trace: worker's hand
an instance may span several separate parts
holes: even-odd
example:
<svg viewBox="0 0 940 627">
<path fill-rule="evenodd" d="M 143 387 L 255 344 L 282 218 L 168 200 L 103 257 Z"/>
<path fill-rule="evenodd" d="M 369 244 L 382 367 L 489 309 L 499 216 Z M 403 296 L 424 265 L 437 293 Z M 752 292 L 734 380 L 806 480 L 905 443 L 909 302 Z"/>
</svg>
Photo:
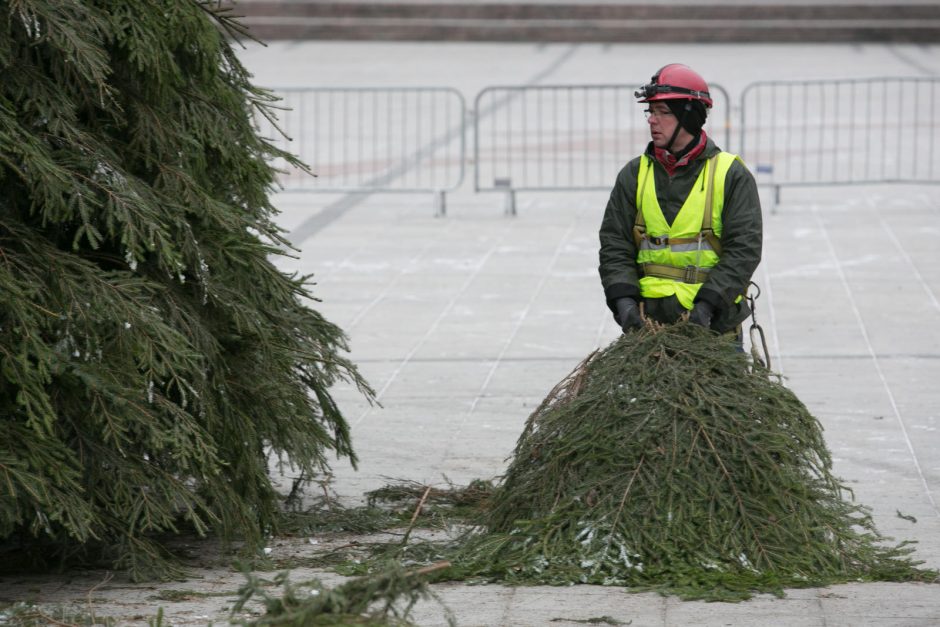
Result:
<svg viewBox="0 0 940 627">
<path fill-rule="evenodd" d="M 615 319 L 625 333 L 642 327 L 642 321 L 637 301 L 631 297 L 619 298 L 615 303 L 616 309 Z"/>
<path fill-rule="evenodd" d="M 689 322 L 707 328 L 711 327 L 710 326 L 713 314 L 713 308 L 709 303 L 700 300 L 696 302 L 689 316 Z"/>
</svg>

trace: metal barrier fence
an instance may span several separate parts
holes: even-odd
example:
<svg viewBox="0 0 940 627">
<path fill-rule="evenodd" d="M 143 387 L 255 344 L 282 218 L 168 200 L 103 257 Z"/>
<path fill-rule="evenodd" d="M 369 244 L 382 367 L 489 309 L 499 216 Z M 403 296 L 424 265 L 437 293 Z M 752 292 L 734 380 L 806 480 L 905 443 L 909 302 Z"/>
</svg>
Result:
<svg viewBox="0 0 940 627">
<path fill-rule="evenodd" d="M 715 103 L 707 127 L 724 149 L 738 150 L 761 184 L 774 186 L 776 204 L 783 186 L 907 182 L 940 183 L 940 78 L 874 78 L 752 83 L 742 91 L 740 101 L 741 124 L 735 127 L 736 146 L 732 146 L 731 105 L 725 88 L 710 86 Z M 286 190 L 325 192 L 434 192 L 438 214 L 445 212 L 445 193 L 463 185 L 467 155 L 468 113 L 463 95 L 451 88 L 311 88 L 275 90 L 284 98 L 278 124 L 290 139 L 283 137 L 268 120 L 259 120 L 260 132 L 310 166 L 316 178 L 281 161 L 273 164 L 284 171 L 281 181 Z M 609 190 L 620 168 L 648 142 L 648 127 L 633 95 L 634 87 L 625 85 L 488 86 L 474 97 L 473 136 L 474 190 L 506 192 L 506 213 L 515 213 L 515 191 Z"/>
<path fill-rule="evenodd" d="M 465 175 L 466 103 L 461 93 L 452 88 L 304 88 L 273 90 L 283 99 L 277 122 L 283 136 L 270 121 L 262 118 L 257 121 L 261 133 L 279 147 L 299 157 L 315 173 L 315 178 L 280 159 L 273 164 L 284 171 L 281 182 L 285 190 L 321 192 L 433 192 L 437 194 L 438 212 L 444 211 L 444 193 L 460 187 Z"/>
<path fill-rule="evenodd" d="M 781 186 L 869 183 L 940 183 L 940 78 L 872 78 L 805 81 L 781 81 L 753 83 L 745 88 L 741 97 L 741 155 L 757 175 L 760 183 L 772 185 L 775 191 L 775 204 L 779 204 Z"/>
<path fill-rule="evenodd" d="M 507 193 L 506 213 L 515 214 L 515 192 L 534 190 L 609 190 L 617 174 L 626 162 L 641 152 L 649 140 L 648 125 L 634 96 L 635 85 L 550 85 L 545 86 L 506 86 L 485 88 L 475 97 L 474 152 L 474 186 L 476 191 L 502 190 Z M 730 136 L 730 101 L 727 93 L 720 85 L 710 85 L 715 103 L 710 127 L 713 133 L 724 131 L 724 147 Z"/>
</svg>

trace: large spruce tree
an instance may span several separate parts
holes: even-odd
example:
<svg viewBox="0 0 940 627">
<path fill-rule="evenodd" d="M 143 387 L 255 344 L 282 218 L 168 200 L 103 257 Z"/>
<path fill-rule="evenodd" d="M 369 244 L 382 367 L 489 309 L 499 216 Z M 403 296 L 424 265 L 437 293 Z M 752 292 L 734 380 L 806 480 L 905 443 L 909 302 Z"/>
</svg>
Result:
<svg viewBox="0 0 940 627">
<path fill-rule="evenodd" d="M 309 278 L 283 274 L 269 260 L 287 249 L 268 198 L 276 182 L 270 160 L 278 155 L 298 164 L 259 135 L 252 120 L 271 113 L 272 95 L 253 86 L 230 43 L 240 28 L 217 3 L 194 0 L 0 0 L 0 432 L 0 548 L 51 560 L 101 552 L 138 577 L 165 573 L 161 537 L 192 529 L 257 544 L 276 524 L 279 500 L 268 471 L 272 455 L 285 459 L 308 477 L 326 470 L 330 452 L 354 459 L 347 425 L 327 390 L 338 379 L 352 381 L 370 398 L 372 393 L 347 358 L 344 333 L 310 307 Z"/>
</svg>

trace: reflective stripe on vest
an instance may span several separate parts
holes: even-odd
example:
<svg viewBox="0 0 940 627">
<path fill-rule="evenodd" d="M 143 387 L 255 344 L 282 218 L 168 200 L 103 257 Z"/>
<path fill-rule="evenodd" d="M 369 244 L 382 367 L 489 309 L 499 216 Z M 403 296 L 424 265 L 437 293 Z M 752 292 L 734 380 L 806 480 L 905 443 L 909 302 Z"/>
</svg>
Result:
<svg viewBox="0 0 940 627">
<path fill-rule="evenodd" d="M 642 296 L 648 298 L 661 298 L 675 295 L 685 308 L 691 309 L 695 296 L 708 274 L 708 270 L 717 264 L 720 254 L 721 219 L 724 197 L 725 178 L 737 155 L 722 152 L 708 160 L 701 170 L 689 194 L 671 225 L 666 221 L 656 195 L 652 159 L 645 154 L 641 159 L 638 177 L 637 200 L 637 217 L 634 236 L 638 251 L 637 261 L 641 269 L 640 290 Z M 705 224 L 709 213 L 711 225 Z M 706 211 L 706 205 L 710 205 L 711 211 Z"/>
</svg>

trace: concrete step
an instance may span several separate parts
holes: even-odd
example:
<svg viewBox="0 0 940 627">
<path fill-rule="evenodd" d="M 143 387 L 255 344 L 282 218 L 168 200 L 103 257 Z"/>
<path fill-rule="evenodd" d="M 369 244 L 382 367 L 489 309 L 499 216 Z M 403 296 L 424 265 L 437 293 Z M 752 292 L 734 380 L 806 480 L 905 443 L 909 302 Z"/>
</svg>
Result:
<svg viewBox="0 0 940 627">
<path fill-rule="evenodd" d="M 755 2 L 750 4 L 610 3 L 591 4 L 582 2 L 524 3 L 488 2 L 484 3 L 426 2 L 326 2 L 318 0 L 241 0 L 233 8 L 256 38 L 263 39 L 509 41 L 564 42 L 836 42 L 863 41 L 933 43 L 940 41 L 940 3 L 906 2 L 859 4 L 816 4 Z"/>
</svg>

